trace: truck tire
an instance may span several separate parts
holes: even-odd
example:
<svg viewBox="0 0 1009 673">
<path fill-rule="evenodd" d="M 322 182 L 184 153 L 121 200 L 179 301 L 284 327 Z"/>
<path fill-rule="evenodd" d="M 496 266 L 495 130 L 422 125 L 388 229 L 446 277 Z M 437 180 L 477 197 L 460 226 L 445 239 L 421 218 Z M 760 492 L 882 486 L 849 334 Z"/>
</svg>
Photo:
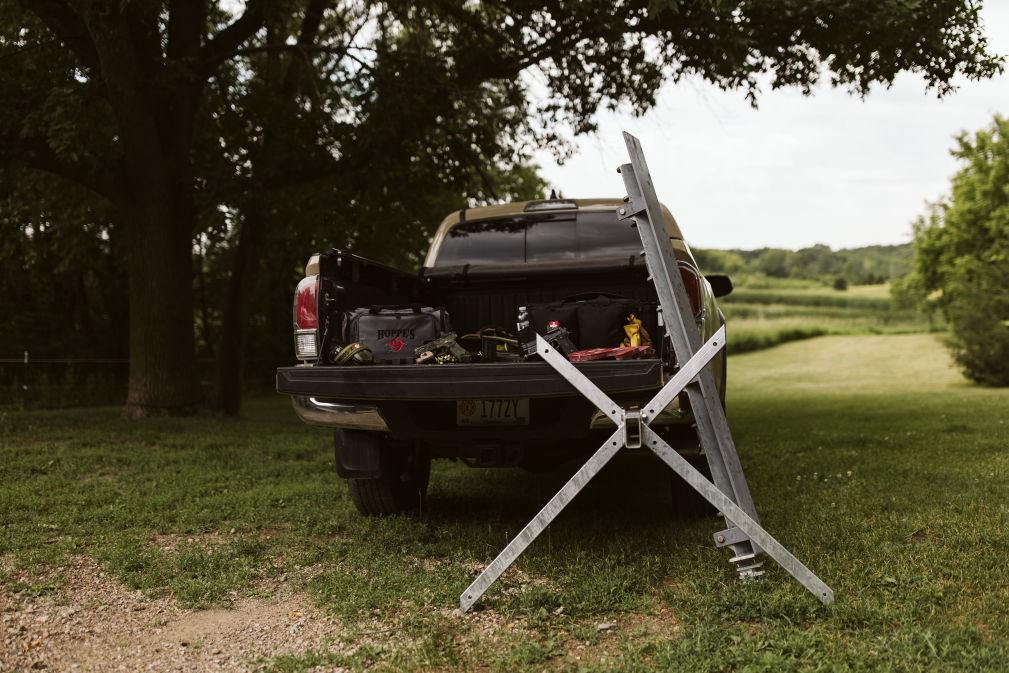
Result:
<svg viewBox="0 0 1009 673">
<path fill-rule="evenodd" d="M 381 474 L 374 478 L 347 478 L 351 499 L 360 514 L 367 516 L 389 515 L 418 508 L 421 500 L 426 494 L 430 473 L 431 457 L 419 451 L 395 450 L 378 434 L 367 432 L 342 431 L 344 445 L 377 450 L 380 456 Z"/>
</svg>

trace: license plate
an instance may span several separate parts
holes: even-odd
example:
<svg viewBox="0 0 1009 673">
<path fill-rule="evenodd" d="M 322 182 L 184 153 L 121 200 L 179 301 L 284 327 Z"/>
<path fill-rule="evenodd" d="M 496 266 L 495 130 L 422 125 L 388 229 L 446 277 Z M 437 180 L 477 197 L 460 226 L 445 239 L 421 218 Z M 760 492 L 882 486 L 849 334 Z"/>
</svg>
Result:
<svg viewBox="0 0 1009 673">
<path fill-rule="evenodd" d="M 518 399 L 462 400 L 457 401 L 457 426 L 482 426 L 529 425 L 529 398 L 520 398 Z"/>
</svg>

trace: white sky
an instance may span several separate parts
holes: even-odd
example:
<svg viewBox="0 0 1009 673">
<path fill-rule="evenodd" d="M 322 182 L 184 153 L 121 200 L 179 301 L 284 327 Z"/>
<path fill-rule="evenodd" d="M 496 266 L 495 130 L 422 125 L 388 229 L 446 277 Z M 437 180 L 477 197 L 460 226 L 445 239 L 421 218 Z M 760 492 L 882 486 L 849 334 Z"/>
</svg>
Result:
<svg viewBox="0 0 1009 673">
<path fill-rule="evenodd" d="M 954 136 L 964 129 L 972 132 L 989 124 L 994 114 L 1009 115 L 1009 73 L 988 81 L 959 81 L 960 89 L 940 102 L 919 76 L 901 75 L 889 91 L 878 87 L 863 101 L 829 85 L 829 78 L 808 98 L 793 89 L 764 92 L 758 99 L 759 110 L 752 110 L 741 92 L 725 92 L 697 82 L 663 88 L 657 108 L 639 120 L 626 113 L 599 113 L 599 135 L 576 139 L 580 151 L 562 167 L 546 152 L 535 155 L 543 177 L 568 198 L 623 196 L 623 184 L 615 168 L 628 160 L 620 132 L 625 130 L 641 139 L 659 197 L 674 213 L 689 243 L 698 247 L 754 249 L 766 246 L 796 249 L 823 242 L 834 249 L 908 242 L 911 237 L 910 222 L 923 212 L 925 200 L 934 201 L 948 192 L 949 180 L 960 164 L 949 155 Z M 1009 1 L 989 0 L 982 13 L 991 52 L 1009 56 Z"/>
</svg>

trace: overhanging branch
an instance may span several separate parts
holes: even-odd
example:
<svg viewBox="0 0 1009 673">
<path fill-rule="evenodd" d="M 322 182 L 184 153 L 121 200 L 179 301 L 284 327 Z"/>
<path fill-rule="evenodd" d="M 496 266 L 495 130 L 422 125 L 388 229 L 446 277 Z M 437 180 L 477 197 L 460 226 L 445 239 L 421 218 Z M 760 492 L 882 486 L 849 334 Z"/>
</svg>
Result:
<svg viewBox="0 0 1009 673">
<path fill-rule="evenodd" d="M 236 50 L 222 55 L 222 60 L 230 57 L 277 51 L 297 51 L 306 53 L 311 52 L 346 55 L 350 49 L 364 49 L 362 48 L 346 46 L 336 47 L 331 47 L 313 46 L 296 44 L 292 45 L 288 44 L 275 44 Z"/>
<path fill-rule="evenodd" d="M 100 71 L 100 62 L 96 48 L 82 19 L 70 6 L 65 0 L 40 0 L 30 4 L 31 9 L 56 36 L 57 38 L 71 49 L 84 65 L 96 71 Z"/>
<path fill-rule="evenodd" d="M 112 172 L 98 173 L 90 171 L 83 167 L 69 163 L 58 156 L 41 137 L 34 137 L 23 140 L 24 147 L 29 151 L 26 157 L 26 163 L 29 167 L 49 172 L 77 183 L 117 203 L 124 197 L 121 178 Z"/>
<path fill-rule="evenodd" d="M 201 60 L 197 70 L 204 77 L 209 76 L 214 69 L 218 65 L 250 38 L 263 26 L 266 0 L 250 0 L 243 15 L 205 44 L 200 51 Z"/>
</svg>

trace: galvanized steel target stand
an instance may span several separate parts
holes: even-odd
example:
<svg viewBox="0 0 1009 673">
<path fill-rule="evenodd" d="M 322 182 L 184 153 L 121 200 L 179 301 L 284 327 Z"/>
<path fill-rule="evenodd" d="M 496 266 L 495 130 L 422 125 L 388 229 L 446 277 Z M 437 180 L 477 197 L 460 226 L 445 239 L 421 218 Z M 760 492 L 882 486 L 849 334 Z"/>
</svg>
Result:
<svg viewBox="0 0 1009 673">
<path fill-rule="evenodd" d="M 714 535 L 716 547 L 730 546 L 741 580 L 752 580 L 763 574 L 757 556 L 767 553 L 823 603 L 833 603 L 833 591 L 760 526 L 708 363 L 726 343 L 724 326 L 706 343 L 702 345 L 639 140 L 623 133 L 631 162 L 620 167 L 628 197 L 616 213 L 622 221 L 633 218 L 642 240 L 651 277 L 659 297 L 660 325 L 664 326 L 672 342 L 679 368 L 651 402 L 637 410 L 625 410 L 615 403 L 537 334 L 538 354 L 618 426 L 615 432 L 466 590 L 460 597 L 461 611 L 466 612 L 563 509 L 621 448 L 646 448 L 654 452 L 702 496 L 723 514 L 730 527 Z M 703 452 L 707 457 L 714 483 L 703 476 L 649 427 L 652 420 L 683 391 L 688 395 Z"/>
</svg>

